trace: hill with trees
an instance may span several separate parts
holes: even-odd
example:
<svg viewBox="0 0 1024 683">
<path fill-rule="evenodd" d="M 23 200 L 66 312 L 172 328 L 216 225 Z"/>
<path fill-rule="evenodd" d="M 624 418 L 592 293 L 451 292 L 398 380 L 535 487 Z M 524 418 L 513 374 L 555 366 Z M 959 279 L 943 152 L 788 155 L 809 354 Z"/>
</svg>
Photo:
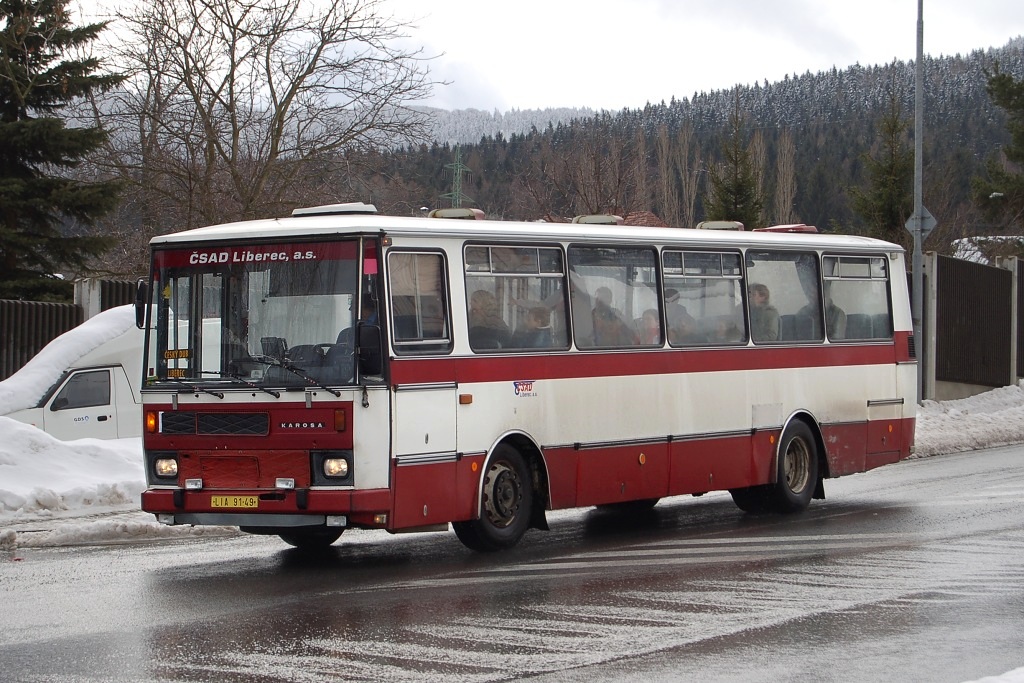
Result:
<svg viewBox="0 0 1024 683">
<path fill-rule="evenodd" d="M 614 113 L 559 110 L 557 120 L 543 121 L 551 112 L 513 112 L 514 116 L 468 110 L 434 114 L 434 135 L 444 140 L 412 147 L 355 155 L 364 171 L 347 197 L 374 201 L 383 212 L 409 215 L 421 208 L 448 205 L 442 196 L 450 191 L 453 144 L 460 144 L 461 161 L 471 170 L 462 185 L 467 201 L 493 217 L 528 219 L 569 217 L 578 213 L 652 211 L 672 225 L 692 225 L 707 217 L 709 181 L 730 150 L 731 116 L 740 115 L 746 136 L 741 142 L 753 161 L 756 187 L 764 200 L 760 223 L 805 222 L 829 230 L 870 234 L 869 219 L 857 212 L 857 195 L 870 181 L 870 169 L 880 155 L 913 149 L 914 63 L 897 61 L 886 65 L 854 66 L 706 93 Z M 985 87 L 994 67 L 1018 78 L 1024 77 L 1024 38 L 1016 38 L 1005 46 L 955 56 L 925 57 L 924 201 L 939 223 L 925 247 L 946 251 L 951 240 L 966 235 L 1005 232 L 1006 226 L 989 222 L 971 201 L 971 182 L 1009 141 L 1006 113 L 994 104 Z"/>
</svg>

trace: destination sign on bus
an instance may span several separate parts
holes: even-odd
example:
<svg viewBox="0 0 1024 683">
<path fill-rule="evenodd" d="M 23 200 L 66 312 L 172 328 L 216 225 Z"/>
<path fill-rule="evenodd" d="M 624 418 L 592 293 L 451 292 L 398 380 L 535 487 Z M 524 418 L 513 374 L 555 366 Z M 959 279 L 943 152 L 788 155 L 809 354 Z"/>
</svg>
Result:
<svg viewBox="0 0 1024 683">
<path fill-rule="evenodd" d="M 217 266 L 222 265 L 226 266 L 263 263 L 279 263 L 303 261 L 353 259 L 357 253 L 355 241 L 308 244 L 284 244 L 229 246 L 159 252 L 154 255 L 158 267 Z"/>
</svg>

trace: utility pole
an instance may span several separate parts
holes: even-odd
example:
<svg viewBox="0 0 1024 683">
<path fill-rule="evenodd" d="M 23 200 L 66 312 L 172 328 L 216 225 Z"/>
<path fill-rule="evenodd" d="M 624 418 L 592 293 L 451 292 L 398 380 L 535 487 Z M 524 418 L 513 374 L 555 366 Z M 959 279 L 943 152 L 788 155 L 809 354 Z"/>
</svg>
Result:
<svg viewBox="0 0 1024 683">
<path fill-rule="evenodd" d="M 922 245 L 923 241 L 936 225 L 935 219 L 923 205 L 923 30 L 923 0 L 918 0 L 917 41 L 917 53 L 915 65 L 915 126 L 914 130 L 915 152 L 914 197 L 914 212 L 904 227 L 913 235 L 914 242 L 912 260 L 912 318 L 915 347 L 917 351 L 917 395 L 919 405 L 924 399 L 924 362 L 930 360 L 922 358 L 921 350 L 925 348 L 922 326 L 923 302 L 923 268 Z"/>
<path fill-rule="evenodd" d="M 452 192 L 441 195 L 442 199 L 449 199 L 453 208 L 461 207 L 464 201 L 471 201 L 473 199 L 463 194 L 462 189 L 462 175 L 471 171 L 468 167 L 461 162 L 461 148 L 457 144 L 454 149 L 455 161 L 444 166 L 452 171 L 453 179 Z"/>
</svg>

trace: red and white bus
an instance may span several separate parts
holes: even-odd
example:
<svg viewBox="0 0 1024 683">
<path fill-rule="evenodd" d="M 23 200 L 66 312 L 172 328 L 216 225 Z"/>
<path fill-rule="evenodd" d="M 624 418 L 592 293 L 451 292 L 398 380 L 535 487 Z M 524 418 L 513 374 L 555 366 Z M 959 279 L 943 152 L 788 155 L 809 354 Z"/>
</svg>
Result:
<svg viewBox="0 0 1024 683">
<path fill-rule="evenodd" d="M 916 405 L 916 364 L 902 248 L 876 239 L 807 233 L 622 227 L 584 220 L 563 224 L 377 216 L 371 205 L 347 204 L 297 210 L 291 217 L 208 227 L 154 238 L 150 287 L 140 289 L 140 325 L 147 327 L 147 367 L 143 390 L 145 464 L 148 482 L 141 506 L 165 524 L 232 525 L 250 533 L 275 534 L 297 547 L 332 544 L 346 528 L 438 531 L 452 525 L 460 540 L 473 549 L 492 550 L 514 546 L 529 528 L 546 528 L 545 511 L 592 505 L 633 512 L 666 497 L 727 489 L 744 511 L 800 511 L 825 494 L 822 481 L 899 461 L 912 451 Z"/>
</svg>

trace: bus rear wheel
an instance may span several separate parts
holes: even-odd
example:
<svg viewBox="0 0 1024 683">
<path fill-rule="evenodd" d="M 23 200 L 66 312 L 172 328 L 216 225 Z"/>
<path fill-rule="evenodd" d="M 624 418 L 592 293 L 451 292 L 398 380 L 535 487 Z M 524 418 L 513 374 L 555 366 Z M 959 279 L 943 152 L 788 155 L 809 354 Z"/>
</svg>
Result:
<svg viewBox="0 0 1024 683">
<path fill-rule="evenodd" d="M 768 501 L 773 510 L 784 513 L 804 511 L 808 507 L 818 481 L 818 454 L 815 438 L 807 424 L 800 421 L 793 421 L 784 431 L 781 439 L 777 467 L 777 482 L 769 488 Z"/>
<path fill-rule="evenodd" d="M 337 528 L 312 528 L 310 529 L 296 529 L 291 531 L 278 533 L 279 537 L 287 544 L 303 550 L 315 550 L 327 548 L 342 536 L 343 529 Z"/>
<path fill-rule="evenodd" d="M 739 509 L 750 514 L 760 514 L 768 511 L 770 507 L 769 502 L 770 486 L 755 486 L 751 487 L 729 490 L 734 502 Z"/>
<path fill-rule="evenodd" d="M 485 552 L 506 549 L 515 546 L 528 529 L 533 505 L 533 493 L 529 468 L 521 454 L 510 445 L 500 444 L 494 449 L 484 474 L 480 514 L 478 519 L 452 523 L 454 531 L 462 543 L 471 549 Z"/>
</svg>

